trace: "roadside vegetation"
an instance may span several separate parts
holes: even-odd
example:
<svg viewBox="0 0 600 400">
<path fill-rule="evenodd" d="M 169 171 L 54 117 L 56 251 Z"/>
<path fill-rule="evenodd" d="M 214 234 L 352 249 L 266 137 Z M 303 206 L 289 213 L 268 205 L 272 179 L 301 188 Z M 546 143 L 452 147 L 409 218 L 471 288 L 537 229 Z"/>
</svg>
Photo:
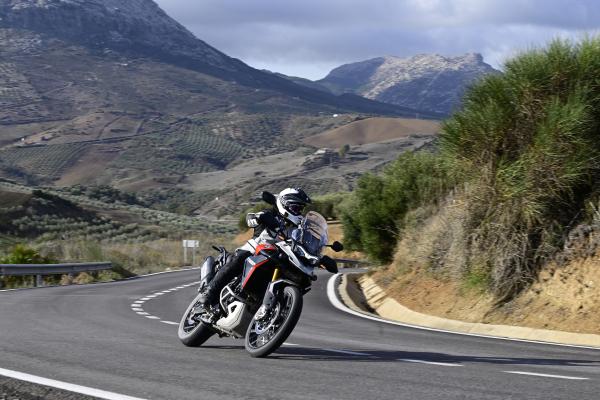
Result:
<svg viewBox="0 0 600 400">
<path fill-rule="evenodd" d="M 574 42 L 556 40 L 546 47 L 525 52 L 506 63 L 503 74 L 487 76 L 468 91 L 463 100 L 463 107 L 444 123 L 436 153 L 404 154 L 380 175 L 367 175 L 362 177 L 343 216 L 346 244 L 369 255 L 375 261 L 388 264 L 395 256 L 398 269 L 418 267 L 439 275 L 461 280 L 469 286 L 477 286 L 493 293 L 499 303 L 509 300 L 534 281 L 542 267 L 562 251 L 569 234 L 578 224 L 590 222 L 598 205 L 600 139 L 598 135 L 600 124 L 600 37 Z"/>
<path fill-rule="evenodd" d="M 83 283 L 116 279 L 181 267 L 183 263 L 181 239 L 201 238 L 201 247 L 197 249 L 198 261 L 207 253 L 213 244 L 227 244 L 234 229 L 223 224 L 209 223 L 194 217 L 145 208 L 140 203 L 139 199 L 108 187 L 75 187 L 62 191 L 31 189 L 23 186 L 0 181 L 0 261 L 7 263 L 86 262 L 97 261 L 111 261 L 114 270 L 90 274 L 82 273 L 75 277 L 74 283 Z M 0 282 L 6 287 L 28 286 L 33 283 L 32 277 L 4 277 Z M 55 276 L 44 278 L 46 284 L 73 283 L 67 277 Z"/>
</svg>

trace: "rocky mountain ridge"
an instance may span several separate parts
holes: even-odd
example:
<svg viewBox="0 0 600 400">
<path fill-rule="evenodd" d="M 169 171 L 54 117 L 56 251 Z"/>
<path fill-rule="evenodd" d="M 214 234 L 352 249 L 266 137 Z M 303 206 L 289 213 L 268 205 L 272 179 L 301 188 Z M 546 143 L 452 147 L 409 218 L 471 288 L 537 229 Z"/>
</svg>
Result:
<svg viewBox="0 0 600 400">
<path fill-rule="evenodd" d="M 498 72 L 484 61 L 479 53 L 469 53 L 461 56 L 447 57 L 437 54 L 420 54 L 405 58 L 393 56 L 380 57 L 354 63 L 346 64 L 334 69 L 324 78 L 315 82 L 335 93 L 353 93 L 371 99 L 412 108 L 448 114 L 459 105 L 461 96 L 468 85 L 485 75 Z"/>
<path fill-rule="evenodd" d="M 181 25 L 171 18 L 151 0 L 0 0 L 0 27 L 24 29 L 100 48 L 112 48 L 116 50 L 130 50 L 135 48 L 138 53 L 151 52 L 160 56 L 186 56 L 220 68 L 234 70 L 239 63 L 203 42 Z"/>
<path fill-rule="evenodd" d="M 83 46 L 88 50 L 104 55 L 111 51 L 129 57 L 143 57 L 207 74 L 216 78 L 258 89 L 275 90 L 306 101 L 336 107 L 347 108 L 362 112 L 407 115 L 406 110 L 386 104 L 379 104 L 351 94 L 336 96 L 292 83 L 288 80 L 255 69 L 234 58 L 228 56 L 195 37 L 191 32 L 170 17 L 153 0 L 0 0 L 0 29 L 11 29 L 39 35 L 44 42 L 55 39 Z M 0 54 L 4 50 L 0 45 Z"/>
</svg>

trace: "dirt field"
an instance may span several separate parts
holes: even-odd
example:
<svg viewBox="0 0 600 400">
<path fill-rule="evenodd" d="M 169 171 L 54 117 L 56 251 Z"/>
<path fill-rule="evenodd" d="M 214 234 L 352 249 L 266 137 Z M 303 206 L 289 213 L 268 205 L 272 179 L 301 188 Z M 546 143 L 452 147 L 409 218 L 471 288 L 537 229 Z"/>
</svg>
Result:
<svg viewBox="0 0 600 400">
<path fill-rule="evenodd" d="M 432 135 L 437 133 L 440 127 L 437 121 L 415 119 L 397 118 L 370 118 L 362 120 L 356 121 L 338 128 L 333 129 L 307 138 L 303 140 L 306 144 L 317 147 L 338 148 L 346 144 L 352 146 L 385 141 L 406 137 L 410 135 Z"/>
</svg>

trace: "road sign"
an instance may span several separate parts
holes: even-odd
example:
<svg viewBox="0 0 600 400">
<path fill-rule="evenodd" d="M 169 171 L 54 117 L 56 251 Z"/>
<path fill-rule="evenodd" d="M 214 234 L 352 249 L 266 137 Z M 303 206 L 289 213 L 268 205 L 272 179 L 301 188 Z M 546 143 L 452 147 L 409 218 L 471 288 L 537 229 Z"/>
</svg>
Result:
<svg viewBox="0 0 600 400">
<path fill-rule="evenodd" d="M 197 240 L 184 240 L 182 241 L 184 249 L 185 248 L 198 248 L 199 246 L 199 241 Z"/>
<path fill-rule="evenodd" d="M 187 266 L 188 260 L 188 255 L 187 253 L 189 248 L 193 249 L 192 252 L 192 266 L 195 266 L 196 258 L 196 249 L 200 247 L 199 244 L 199 240 L 182 240 L 183 249 L 184 265 Z"/>
</svg>

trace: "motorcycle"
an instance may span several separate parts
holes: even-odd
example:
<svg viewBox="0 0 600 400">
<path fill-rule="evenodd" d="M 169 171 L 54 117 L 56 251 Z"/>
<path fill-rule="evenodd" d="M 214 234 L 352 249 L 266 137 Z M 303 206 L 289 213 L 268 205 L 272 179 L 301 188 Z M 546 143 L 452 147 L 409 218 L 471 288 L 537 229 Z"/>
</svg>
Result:
<svg viewBox="0 0 600 400">
<path fill-rule="evenodd" d="M 253 249 L 253 254 L 246 259 L 242 275 L 236 277 L 222 288 L 219 298 L 219 318 L 213 323 L 209 323 L 201 317 L 208 311 L 199 302 L 200 294 L 195 297 L 185 311 L 179 324 L 178 333 L 179 338 L 184 345 L 194 347 L 200 346 L 211 337 L 216 334 L 221 337 L 244 338 L 246 350 L 254 357 L 265 357 L 278 349 L 290 335 L 299 320 L 303 304 L 303 296 L 310 291 L 312 282 L 316 280 L 315 268 L 322 266 L 330 272 L 337 273 L 336 261 L 322 253 L 324 247 L 330 247 L 337 252 L 343 250 L 342 244 L 337 241 L 328 246 L 328 232 L 326 219 L 317 212 L 311 211 L 306 214 L 298 228 L 293 230 L 289 238 L 281 235 L 275 240 L 249 240 L 243 248 Z M 200 292 L 207 286 L 219 268 L 226 264 L 230 255 L 224 247 L 214 247 L 219 253 L 218 258 L 208 256 L 201 268 Z M 275 196 L 267 192 L 263 192 L 263 200 L 271 204 L 275 204 Z"/>
</svg>

